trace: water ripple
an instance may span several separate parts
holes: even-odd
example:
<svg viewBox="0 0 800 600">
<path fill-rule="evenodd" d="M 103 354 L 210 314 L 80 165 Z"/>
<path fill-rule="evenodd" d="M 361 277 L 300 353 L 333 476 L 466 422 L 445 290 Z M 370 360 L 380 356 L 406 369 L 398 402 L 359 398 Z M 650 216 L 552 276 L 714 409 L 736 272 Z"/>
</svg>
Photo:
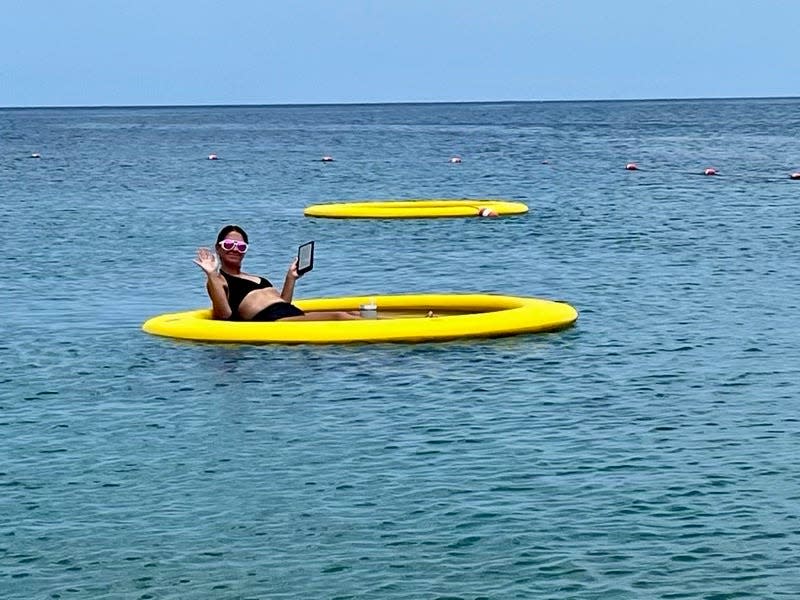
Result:
<svg viewBox="0 0 800 600">
<path fill-rule="evenodd" d="M 0 586 L 4 598 L 496 598 L 777 598 L 797 596 L 800 478 L 794 467 L 798 437 L 798 317 L 796 184 L 769 172 L 775 157 L 797 156 L 800 144 L 785 128 L 797 111 L 797 100 L 287 107 L 0 110 L 0 194 L 8 213 L 8 229 L 42 241 L 24 250 L 7 247 L 0 260 L 12 277 L 2 289 L 5 334 L 0 344 Z M 320 267 L 298 284 L 300 296 L 438 291 L 496 292 L 566 299 L 581 310 L 576 327 L 552 334 L 410 346 L 287 347 L 192 344 L 148 337 L 138 329 L 146 316 L 208 303 L 191 254 L 230 219 L 252 230 L 251 268 L 278 278 L 297 242 L 315 238 Z M 528 202 L 532 212 L 516 218 L 392 222 L 318 221 L 301 217 L 303 206 L 323 200 L 428 196 L 505 197 Z M 694 176 L 711 156 L 724 177 Z M 330 166 L 312 160 L 324 151 L 338 157 Z M 645 168 L 633 174 L 620 167 L 634 158 Z M 466 159 L 456 169 L 446 161 L 455 152 Z M 34 144 L 43 159 L 22 161 Z M 211 146 L 224 160 L 205 161 Z"/>
</svg>

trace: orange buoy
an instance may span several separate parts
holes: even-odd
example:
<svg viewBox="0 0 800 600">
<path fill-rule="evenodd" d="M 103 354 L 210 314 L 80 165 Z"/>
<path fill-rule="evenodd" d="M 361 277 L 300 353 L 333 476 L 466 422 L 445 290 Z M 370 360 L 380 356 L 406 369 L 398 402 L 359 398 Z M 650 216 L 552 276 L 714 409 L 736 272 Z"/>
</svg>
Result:
<svg viewBox="0 0 800 600">
<path fill-rule="evenodd" d="M 455 156 L 450 158 L 450 163 L 454 164 L 458 164 L 462 163 L 462 161 L 461 157 L 457 156 Z"/>
<path fill-rule="evenodd" d="M 709 167 L 704 170 L 704 175 L 709 176 L 713 176 L 717 175 L 717 171 L 714 167 Z"/>
<path fill-rule="evenodd" d="M 628 163 L 625 165 L 625 169 L 631 171 L 638 170 L 638 165 L 635 163 Z"/>
<path fill-rule="evenodd" d="M 208 156 L 208 160 L 218 160 L 218 155 L 216 154 L 211 154 Z"/>
<path fill-rule="evenodd" d="M 790 174 L 790 179 L 795 180 L 800 180 L 800 172 L 794 172 Z"/>
</svg>

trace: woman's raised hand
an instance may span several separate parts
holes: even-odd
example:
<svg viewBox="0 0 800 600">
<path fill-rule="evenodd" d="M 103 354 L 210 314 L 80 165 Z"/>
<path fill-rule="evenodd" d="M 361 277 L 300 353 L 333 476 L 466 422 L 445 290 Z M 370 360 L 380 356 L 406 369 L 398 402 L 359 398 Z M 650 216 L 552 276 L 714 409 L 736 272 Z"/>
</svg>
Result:
<svg viewBox="0 0 800 600">
<path fill-rule="evenodd" d="M 212 252 L 209 248 L 202 247 L 198 248 L 196 257 L 193 262 L 199 266 L 206 274 L 210 275 L 216 272 L 218 268 L 218 259 L 216 254 Z"/>
</svg>

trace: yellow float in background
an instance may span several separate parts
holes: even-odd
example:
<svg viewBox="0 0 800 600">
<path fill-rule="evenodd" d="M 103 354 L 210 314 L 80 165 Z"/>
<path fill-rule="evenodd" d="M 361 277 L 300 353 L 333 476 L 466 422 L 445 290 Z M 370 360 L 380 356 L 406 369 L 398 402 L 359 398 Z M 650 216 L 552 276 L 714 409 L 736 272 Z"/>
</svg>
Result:
<svg viewBox="0 0 800 600">
<path fill-rule="evenodd" d="M 524 203 L 492 199 L 410 199 L 409 200 L 369 201 L 310 205 L 304 209 L 304 216 L 328 218 L 428 218 L 514 215 L 527 213 L 529 209 Z"/>
<path fill-rule="evenodd" d="M 414 342 L 441 341 L 462 338 L 487 338 L 564 329 L 576 321 L 579 313 L 569 304 L 545 299 L 485 294 L 422 294 L 418 295 L 392 295 L 369 297 L 364 296 L 297 300 L 295 304 L 304 311 L 359 311 L 359 306 L 373 299 L 377 300 L 379 319 L 326 321 L 236 322 L 212 319 L 210 308 L 160 315 L 146 321 L 142 328 L 147 333 L 174 338 L 211 342 L 308 344 L 331 344 L 377 342 Z M 426 317 L 428 311 L 433 311 L 436 317 Z"/>
</svg>

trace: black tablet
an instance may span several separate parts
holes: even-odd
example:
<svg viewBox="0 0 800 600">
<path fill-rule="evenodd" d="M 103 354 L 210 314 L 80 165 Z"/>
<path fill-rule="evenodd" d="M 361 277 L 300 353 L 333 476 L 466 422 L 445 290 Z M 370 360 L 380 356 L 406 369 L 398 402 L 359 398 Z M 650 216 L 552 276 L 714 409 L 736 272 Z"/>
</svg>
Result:
<svg viewBox="0 0 800 600">
<path fill-rule="evenodd" d="M 313 269 L 314 253 L 314 241 L 311 241 L 299 246 L 297 257 L 297 271 L 299 275 L 301 275 Z"/>
</svg>

